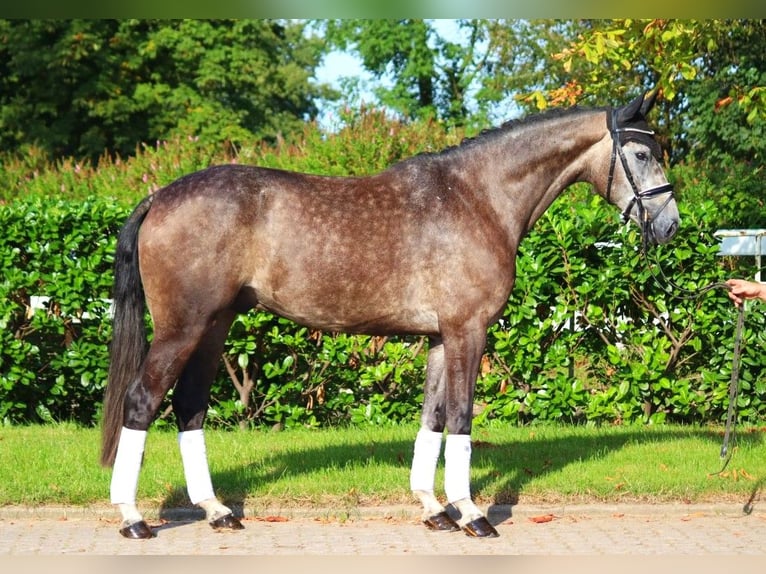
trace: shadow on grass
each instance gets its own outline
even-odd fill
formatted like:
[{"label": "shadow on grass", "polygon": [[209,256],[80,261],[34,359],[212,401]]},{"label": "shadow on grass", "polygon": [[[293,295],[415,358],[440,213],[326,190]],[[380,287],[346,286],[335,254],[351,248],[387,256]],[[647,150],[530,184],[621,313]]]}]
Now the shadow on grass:
[{"label": "shadow on grass", "polygon": [[[713,450],[721,445],[722,433],[714,429],[694,429],[672,428],[644,433],[635,427],[596,436],[571,435],[552,438],[536,438],[529,440],[483,441],[474,430],[473,467],[471,485],[474,496],[491,501],[488,510],[489,521],[498,524],[511,516],[513,506],[517,504],[527,485],[534,479],[560,470],[573,463],[598,460],[626,447],[675,441],[690,438],[698,438],[710,442]],[[228,471],[212,473],[213,484],[222,501],[234,511],[235,515],[243,517],[245,503],[254,481],[260,485],[276,482],[286,471],[292,474],[311,474],[345,467],[349,462],[374,461],[376,465],[385,465],[401,468],[402,481],[408,485],[413,442],[400,440],[373,441],[366,443],[334,445],[307,449],[303,451],[275,452],[257,463],[245,463]],[[169,491],[163,503],[160,516],[170,516],[170,511],[189,504],[184,485],[179,484]],[[750,513],[759,499],[766,477],[761,477],[756,481],[749,498],[744,504],[743,512]],[[762,444],[762,432],[738,434],[735,445],[741,446]],[[201,510],[189,511],[191,517],[204,518]],[[257,437],[268,441],[268,433]],[[246,484],[242,478],[249,477]],[[711,474],[719,469],[710,469]]]},{"label": "shadow on grass", "polygon": [[[484,466],[492,469],[472,481],[473,492],[493,499],[488,512],[497,515],[497,522],[510,518],[513,506],[517,505],[527,486],[530,482],[548,474],[554,473],[574,463],[593,461],[605,458],[628,446],[656,445],[691,438],[695,438],[710,442],[713,452],[720,447],[723,432],[712,429],[685,429],[681,428],[655,429],[650,433],[644,433],[639,427],[597,436],[568,436],[549,439],[542,438],[526,441],[515,441],[505,444],[483,443],[479,441],[474,444],[474,462],[479,457],[484,457]],[[762,432],[738,435],[731,447],[762,444]],[[766,478],[757,479],[748,503],[743,508],[743,512],[751,512]],[[721,467],[713,467],[708,470],[711,476]]]}]

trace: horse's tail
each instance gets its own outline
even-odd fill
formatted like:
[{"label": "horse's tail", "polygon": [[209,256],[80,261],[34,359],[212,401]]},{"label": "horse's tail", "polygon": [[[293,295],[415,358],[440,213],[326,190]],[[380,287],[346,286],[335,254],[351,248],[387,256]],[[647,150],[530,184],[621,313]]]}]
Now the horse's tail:
[{"label": "horse's tail", "polygon": [[145,303],[143,285],[140,275],[138,257],[138,238],[139,230],[151,206],[153,196],[150,195],[138,204],[120,231],[115,254],[113,300],[113,333],[110,349],[110,364],[103,404],[101,465],[113,466],[124,416],[124,400],[129,386],[137,377],[148,348],[145,324]]}]

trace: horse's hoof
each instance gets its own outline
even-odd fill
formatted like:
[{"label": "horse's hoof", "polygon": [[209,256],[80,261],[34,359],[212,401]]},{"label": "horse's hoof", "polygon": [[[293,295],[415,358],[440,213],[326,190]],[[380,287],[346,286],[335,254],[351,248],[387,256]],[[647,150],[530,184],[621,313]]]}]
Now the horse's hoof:
[{"label": "horse's hoof", "polygon": [[480,538],[489,537],[497,537],[500,535],[497,531],[489,522],[486,518],[482,516],[470,522],[465,524],[462,528],[467,536]]},{"label": "horse's hoof", "polygon": [[156,535],[146,523],[146,522],[142,520],[125,526],[119,530],[120,533],[123,537],[131,539],[149,539],[155,537]]},{"label": "horse's hoof", "polygon": [[423,520],[423,523],[431,530],[452,532],[460,530],[460,528],[456,522],[448,515],[446,511],[442,511]]},{"label": "horse's hoof", "polygon": [[241,530],[245,528],[240,521],[240,520],[233,516],[233,514],[227,514],[219,518],[210,522],[210,526],[215,530],[224,529],[237,530]]}]

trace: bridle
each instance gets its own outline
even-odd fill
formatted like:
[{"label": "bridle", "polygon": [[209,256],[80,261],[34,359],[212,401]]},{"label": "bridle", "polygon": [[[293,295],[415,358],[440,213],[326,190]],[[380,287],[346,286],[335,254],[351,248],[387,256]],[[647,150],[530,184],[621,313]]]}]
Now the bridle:
[{"label": "bridle", "polygon": [[648,211],[644,207],[642,200],[653,198],[665,194],[669,195],[657,213],[661,213],[673,198],[673,184],[667,183],[644,190],[639,190],[625,156],[620,139],[620,134],[628,133],[651,138],[655,133],[651,130],[627,126],[618,128],[617,117],[617,111],[613,109],[610,116],[609,129],[613,142],[606,194],[607,201],[611,201],[611,193],[617,157],[619,156],[622,167],[633,193],[633,197],[621,214],[623,222],[627,222],[633,207],[637,207],[642,236],[646,245],[649,233],[653,233],[652,228],[652,221]]}]

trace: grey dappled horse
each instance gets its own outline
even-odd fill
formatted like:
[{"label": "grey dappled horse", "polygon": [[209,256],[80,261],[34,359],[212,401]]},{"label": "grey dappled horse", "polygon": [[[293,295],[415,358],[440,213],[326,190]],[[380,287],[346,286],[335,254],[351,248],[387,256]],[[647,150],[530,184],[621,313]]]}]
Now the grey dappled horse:
[{"label": "grey dappled horse", "polygon": [[[133,539],[154,536],[136,507],[136,492],[147,431],[166,393],[175,386],[172,401],[189,496],[215,528],[243,528],[239,520],[216,498],[209,473],[203,431],[210,390],[234,316],[256,307],[318,330],[363,334],[427,335],[429,343],[421,426],[415,441],[409,486],[423,504],[423,522],[433,530],[459,530],[479,538],[498,534],[472,500],[470,486],[472,407],[475,383],[488,327],[500,317],[515,281],[515,256],[521,240],[558,195],[574,182],[586,182],[639,226],[647,244],[668,242],[679,227],[679,213],[661,164],[661,151],[645,119],[655,97],[640,96],[625,107],[552,111],[505,124],[439,153],[420,154],[367,177],[330,177],[239,165],[215,166],[184,176],[141,201],[120,231],[115,259],[115,312],[110,371],[104,402],[102,464],[113,465],[111,500],[123,514],[122,534]],[[434,475],[444,443],[445,493],[456,522],[434,495]],[[153,322],[153,339],[148,346],[143,320],[147,305]]]}]

